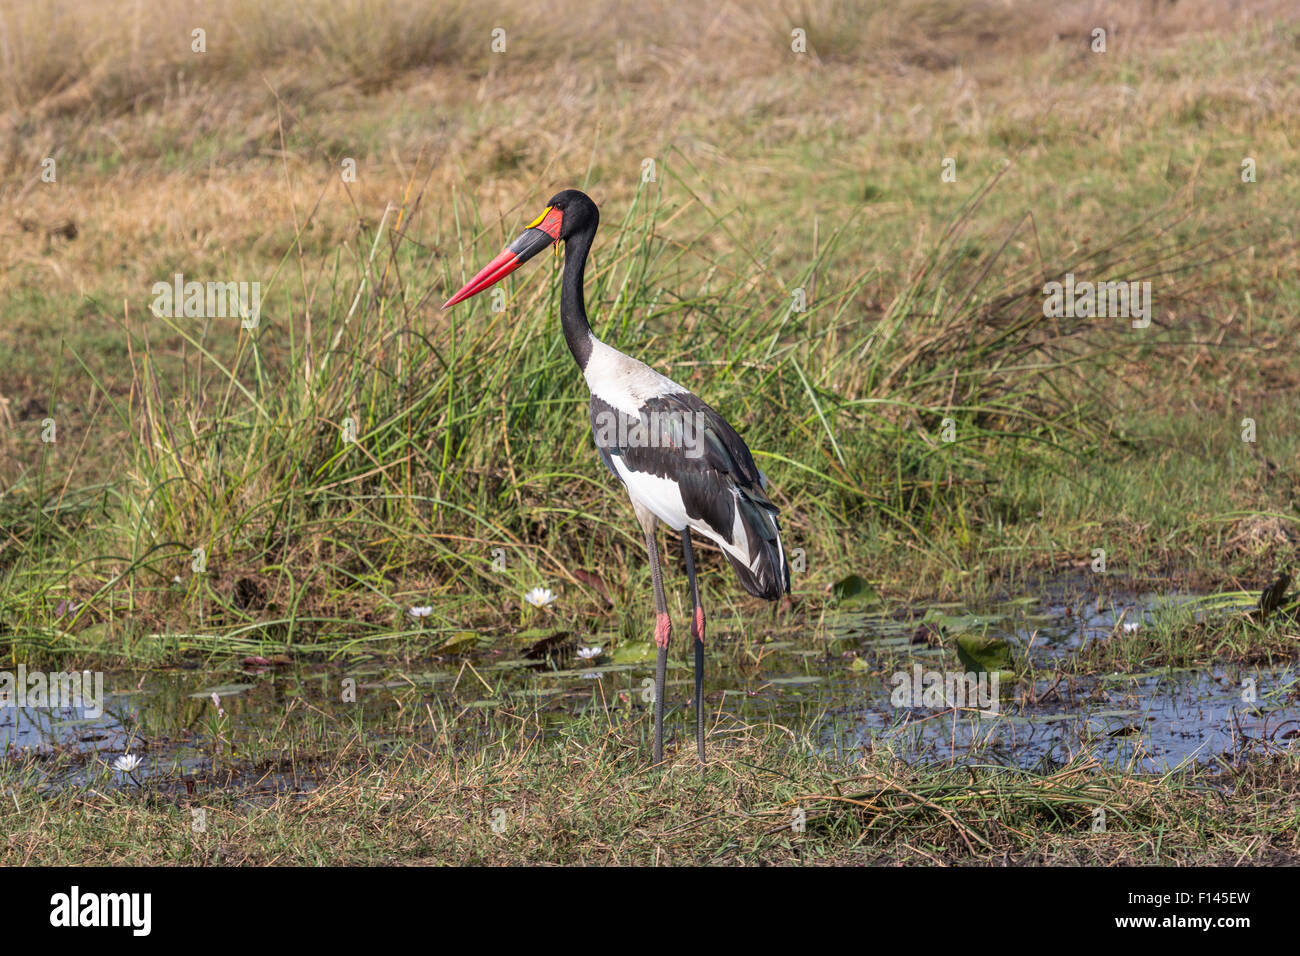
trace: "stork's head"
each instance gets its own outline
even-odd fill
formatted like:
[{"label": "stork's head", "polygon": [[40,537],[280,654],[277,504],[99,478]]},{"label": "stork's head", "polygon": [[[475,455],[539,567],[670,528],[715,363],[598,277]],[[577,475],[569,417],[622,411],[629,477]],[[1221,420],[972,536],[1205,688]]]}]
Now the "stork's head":
[{"label": "stork's head", "polygon": [[583,233],[594,234],[599,218],[598,210],[594,202],[580,190],[566,189],[553,196],[539,216],[505,249],[441,307],[446,309],[494,285],[537,254],[555,243]]}]

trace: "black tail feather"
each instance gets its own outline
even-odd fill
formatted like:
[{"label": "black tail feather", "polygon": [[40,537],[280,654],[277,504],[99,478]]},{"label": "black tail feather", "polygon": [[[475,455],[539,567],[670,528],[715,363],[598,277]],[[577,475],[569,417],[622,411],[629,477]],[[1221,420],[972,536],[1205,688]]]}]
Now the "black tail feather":
[{"label": "black tail feather", "polygon": [[747,552],[755,559],[752,569],[729,552],[725,552],[743,587],[754,596],[774,601],[790,590],[789,568],[784,555],[775,508],[754,502],[742,494],[737,501],[747,540]]}]

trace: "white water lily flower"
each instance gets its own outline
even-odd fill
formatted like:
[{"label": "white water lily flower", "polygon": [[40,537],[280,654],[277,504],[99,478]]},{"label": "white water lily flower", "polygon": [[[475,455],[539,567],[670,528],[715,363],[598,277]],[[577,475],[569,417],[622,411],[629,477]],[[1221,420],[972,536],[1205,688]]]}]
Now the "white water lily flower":
[{"label": "white water lily flower", "polygon": [[1137,632],[1141,626],[1140,622],[1126,622],[1123,626],[1124,632],[1129,633]]},{"label": "white water lily flower", "polygon": [[417,606],[410,608],[409,613],[412,617],[419,618],[427,617],[431,614],[433,609],[432,606]]},{"label": "white water lily flower", "polygon": [[526,602],[535,607],[544,607],[552,603],[556,600],[556,596],[549,588],[535,587],[524,595],[523,598]]},{"label": "white water lily flower", "polygon": [[125,754],[116,758],[112,765],[113,769],[125,773],[131,773],[140,765],[141,759],[138,755]]},{"label": "white water lily flower", "polygon": [[579,647],[577,650],[577,656],[582,659],[587,660],[593,659],[599,657],[602,653],[604,649],[600,646],[592,647]]}]

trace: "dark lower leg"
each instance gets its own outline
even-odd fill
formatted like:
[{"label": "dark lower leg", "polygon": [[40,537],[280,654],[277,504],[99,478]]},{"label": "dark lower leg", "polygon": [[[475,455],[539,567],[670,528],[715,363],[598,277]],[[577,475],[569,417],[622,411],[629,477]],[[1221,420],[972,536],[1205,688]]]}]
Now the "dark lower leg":
[{"label": "dark lower leg", "polygon": [[705,620],[698,589],[690,532],[688,528],[682,531],[683,548],[693,607],[692,619],[690,631],[694,641],[695,677],[695,701],[697,728],[697,742],[698,756],[701,763],[705,763],[705,720],[703,694],[704,650]]},{"label": "dark lower leg", "polygon": [[666,677],[667,652],[671,630],[671,624],[668,616],[653,526],[646,529],[646,541],[650,560],[656,608],[655,642],[658,648],[656,667],[654,711],[653,763],[660,764],[663,758],[663,717]]}]

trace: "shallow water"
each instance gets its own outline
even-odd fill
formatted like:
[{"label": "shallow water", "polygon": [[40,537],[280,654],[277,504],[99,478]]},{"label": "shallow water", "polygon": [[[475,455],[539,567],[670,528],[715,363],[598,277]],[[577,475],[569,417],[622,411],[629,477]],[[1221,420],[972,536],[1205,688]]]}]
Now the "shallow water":
[{"label": "shallow water", "polygon": [[[1228,664],[1207,669],[1163,668],[1131,673],[1080,675],[1069,673],[1070,657],[1088,642],[1108,640],[1123,627],[1151,628],[1155,615],[1194,600],[1190,595],[1121,595],[1104,600],[1068,598],[1059,593],[1043,600],[1022,598],[965,614],[959,606],[947,610],[945,617],[978,633],[1004,639],[1033,662],[1036,680],[1019,682],[1012,697],[999,700],[996,717],[970,709],[894,707],[890,700],[894,673],[906,672],[928,657],[944,660],[940,648],[907,646],[908,658],[888,676],[860,680],[856,702],[831,706],[819,736],[824,745],[846,754],[866,747],[887,747],[906,759],[1009,764],[1024,767],[1051,767],[1079,754],[1145,772],[1161,772],[1189,762],[1205,762],[1288,748],[1300,734],[1300,671],[1294,664],[1272,668]],[[866,615],[847,625],[849,641],[877,641],[902,649],[914,631],[912,623],[899,627]],[[829,697],[849,697],[853,692],[847,685]]]},{"label": "shallow water", "polygon": [[[706,704],[717,728],[741,721],[772,720],[807,734],[816,746],[849,757],[868,748],[886,748],[906,760],[1050,767],[1080,753],[1145,772],[1290,747],[1300,738],[1300,675],[1294,665],[1269,669],[1228,665],[1207,670],[1175,669],[1096,676],[1062,674],[1074,653],[1088,641],[1109,639],[1122,626],[1152,627],[1153,616],[1192,597],[1146,594],[1099,598],[1061,589],[975,608],[934,604],[912,614],[841,611],[812,634],[778,634],[762,644],[743,643],[736,632],[711,635]],[[0,707],[0,753],[21,749],[74,755],[46,782],[55,786],[126,777],[105,767],[126,750],[144,757],[134,776],[224,780],[260,792],[304,791],[316,782],[286,761],[243,762],[239,742],[259,735],[265,740],[292,739],[296,724],[316,713],[370,727],[408,714],[415,731],[436,701],[471,748],[475,731],[500,710],[539,717],[535,724],[548,733],[587,707],[634,715],[648,707],[651,660],[583,662],[569,651],[556,662],[524,659],[516,644],[434,669],[401,673],[377,660],[350,665],[306,664],[280,668],[243,663],[224,673],[171,670],[106,675],[104,713],[94,718],[70,708]],[[1035,677],[1011,681],[1008,693],[953,708],[941,700],[909,706],[890,697],[931,671],[952,677],[955,657],[916,635],[926,612],[949,648],[957,632],[1006,639],[1017,656],[1032,661]],[[669,682],[669,742],[690,748],[692,678],[684,647],[677,647]],[[1243,682],[1254,681],[1255,700],[1243,700]],[[347,680],[356,684],[355,702],[343,699]]]}]

